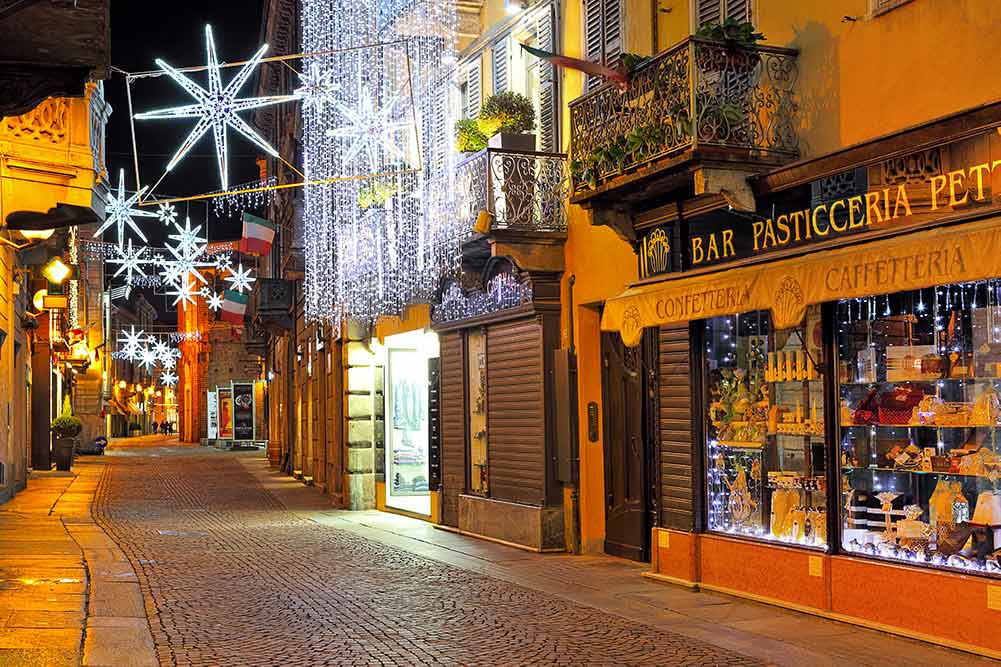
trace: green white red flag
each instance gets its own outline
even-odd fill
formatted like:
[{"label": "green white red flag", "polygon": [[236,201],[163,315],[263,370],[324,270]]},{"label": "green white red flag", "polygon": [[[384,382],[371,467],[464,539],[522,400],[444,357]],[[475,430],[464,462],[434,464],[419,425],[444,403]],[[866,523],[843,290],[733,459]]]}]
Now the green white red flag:
[{"label": "green white red flag", "polygon": [[228,322],[241,325],[244,323],[244,319],[249,299],[249,294],[245,294],[232,290],[225,290],[223,303],[220,312],[219,319]]},{"label": "green white red flag", "polygon": [[522,43],[520,47],[531,55],[557,66],[576,70],[611,81],[620,87],[625,88],[628,84],[630,79],[629,75],[617,69],[589,61],[554,53],[535,48]]},{"label": "green white red flag", "polygon": [[239,249],[241,253],[253,255],[266,256],[270,251],[275,234],[276,227],[272,222],[245,212],[243,212],[243,235]]}]

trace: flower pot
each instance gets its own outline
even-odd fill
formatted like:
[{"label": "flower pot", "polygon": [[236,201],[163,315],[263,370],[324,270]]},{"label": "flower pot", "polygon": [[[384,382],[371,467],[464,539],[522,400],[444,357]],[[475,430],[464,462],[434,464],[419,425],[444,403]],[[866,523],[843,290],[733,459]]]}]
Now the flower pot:
[{"label": "flower pot", "polygon": [[499,132],[488,139],[488,147],[505,150],[532,151],[536,150],[536,135],[529,133],[517,133]]},{"label": "flower pot", "polygon": [[57,470],[64,471],[69,471],[72,467],[75,444],[75,439],[67,437],[58,437],[53,440],[53,457],[55,461]]}]

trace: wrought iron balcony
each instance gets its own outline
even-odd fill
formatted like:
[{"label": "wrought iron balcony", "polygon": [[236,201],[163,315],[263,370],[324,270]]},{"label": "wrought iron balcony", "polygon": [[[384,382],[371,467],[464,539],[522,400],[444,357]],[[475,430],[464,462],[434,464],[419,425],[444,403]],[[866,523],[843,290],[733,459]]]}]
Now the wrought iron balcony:
[{"label": "wrought iron balcony", "polygon": [[580,197],[617,176],[690,151],[720,149],[756,160],[781,163],[799,154],[795,118],[794,85],[797,73],[796,50],[762,46],[741,48],[692,37],[645,62],[633,72],[630,84],[625,90],[608,83],[570,103],[573,191]]},{"label": "wrought iron balcony", "polygon": [[564,232],[567,226],[567,200],[570,193],[570,183],[566,156],[561,154],[488,148],[468,156],[457,165],[456,178],[459,193],[459,216],[469,230],[476,228],[482,211],[490,214],[491,228],[539,232]]}]

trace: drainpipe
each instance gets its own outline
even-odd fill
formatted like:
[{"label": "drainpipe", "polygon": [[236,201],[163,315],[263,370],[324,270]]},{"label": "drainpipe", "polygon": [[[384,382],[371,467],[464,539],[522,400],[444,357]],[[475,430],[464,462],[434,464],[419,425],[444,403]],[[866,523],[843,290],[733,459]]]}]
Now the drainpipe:
[{"label": "drainpipe", "polygon": [[[580,505],[579,494],[580,475],[579,468],[580,461],[579,452],[579,419],[573,419],[574,429],[572,436],[573,455],[572,459],[573,481],[571,485],[571,498],[574,536],[573,534],[573,552],[577,554],[582,552],[581,541]],[[576,354],[574,320],[574,296],[575,274],[570,274],[568,281],[568,305],[569,311],[568,326],[570,358],[575,370],[574,377],[578,387],[574,394],[579,402],[579,382],[576,370],[577,365]],[[572,404],[571,408],[576,412],[578,406]]]}]

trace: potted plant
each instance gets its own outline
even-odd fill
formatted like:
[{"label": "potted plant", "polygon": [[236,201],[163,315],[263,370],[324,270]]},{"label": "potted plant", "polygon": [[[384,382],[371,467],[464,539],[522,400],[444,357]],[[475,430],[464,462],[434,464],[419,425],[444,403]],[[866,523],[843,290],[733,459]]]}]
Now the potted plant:
[{"label": "potted plant", "polygon": [[728,17],[722,23],[714,22],[707,22],[702,24],[695,34],[699,37],[724,44],[729,48],[741,48],[750,49],[757,45],[757,42],[764,40],[765,36],[756,30],[753,24],[747,21],[739,21],[732,17]]},{"label": "potted plant", "polygon": [[67,395],[64,399],[62,411],[59,417],[52,421],[50,429],[53,435],[53,451],[55,456],[57,469],[67,471],[71,468],[76,438],[82,430],[82,421],[72,414],[71,398]]},{"label": "potted plant", "polygon": [[458,152],[465,153],[471,153],[480,151],[487,147],[488,142],[488,138],[479,125],[477,119],[467,118],[458,121],[455,125],[457,135],[455,147]]},{"label": "potted plant", "polygon": [[535,110],[530,98],[512,91],[506,91],[488,97],[483,103],[477,123],[480,129],[489,139],[488,143],[490,147],[526,151],[536,150],[536,138],[533,133],[536,126]]}]

